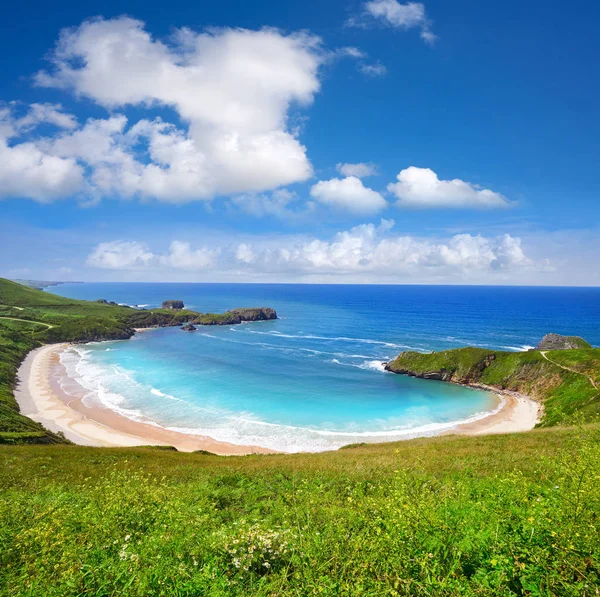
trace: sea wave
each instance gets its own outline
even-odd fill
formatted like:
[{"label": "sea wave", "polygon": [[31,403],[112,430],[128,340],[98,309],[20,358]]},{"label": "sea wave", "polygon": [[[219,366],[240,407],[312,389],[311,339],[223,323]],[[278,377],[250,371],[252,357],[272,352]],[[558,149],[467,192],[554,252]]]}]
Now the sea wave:
[{"label": "sea wave", "polygon": [[295,353],[300,352],[304,352],[317,355],[325,355],[334,356],[342,358],[365,358],[363,359],[373,358],[373,355],[368,355],[351,353],[324,351],[302,347],[293,347],[267,343],[263,342],[250,342],[219,336],[205,332],[201,332],[198,335],[220,341],[251,346],[258,346],[269,349],[285,352]]},{"label": "sea wave", "polygon": [[[266,335],[277,337],[295,339],[306,339],[332,341],[342,341],[369,344],[380,345],[393,348],[406,348],[412,350],[423,350],[419,348],[408,345],[383,341],[370,339],[350,337],[339,337],[323,336],[307,334],[287,334],[276,331],[269,331],[267,332],[255,330],[244,330],[244,333],[249,333],[253,334]],[[231,331],[237,331],[239,330],[233,329]]]},{"label": "sea wave", "polygon": [[[317,452],[336,449],[357,441],[376,443],[433,436],[464,424],[472,423],[497,413],[504,407],[505,402],[502,398],[498,405],[492,411],[482,411],[463,419],[445,422],[434,422],[403,426],[392,429],[365,431],[343,431],[291,426],[238,417],[231,418],[229,427],[210,427],[206,426],[194,427],[171,426],[166,428],[180,433],[207,436],[216,440],[241,445],[256,445],[283,452]],[[270,428],[268,434],[259,432],[264,427]]]},{"label": "sea wave", "polygon": [[526,345],[523,345],[519,346],[503,346],[503,348],[511,351],[518,352],[524,352],[535,349],[535,347],[534,346]]}]

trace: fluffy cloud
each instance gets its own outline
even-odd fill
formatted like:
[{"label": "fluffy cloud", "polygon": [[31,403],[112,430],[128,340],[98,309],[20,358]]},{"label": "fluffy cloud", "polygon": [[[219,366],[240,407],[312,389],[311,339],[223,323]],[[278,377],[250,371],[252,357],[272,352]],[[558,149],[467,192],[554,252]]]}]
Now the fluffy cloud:
[{"label": "fluffy cloud", "polygon": [[[61,155],[91,164],[95,167],[92,183],[100,193],[115,192],[153,197],[166,201],[181,202],[235,193],[258,192],[305,180],[312,175],[312,167],[306,155],[306,149],[288,128],[288,115],[292,105],[309,105],[319,88],[318,69],[324,58],[319,39],[304,33],[285,35],[274,29],[259,30],[225,29],[199,34],[188,29],[177,30],[170,45],[152,38],[140,21],[124,18],[87,21],[77,28],[63,31],[52,56],[51,72],[39,72],[36,78],[38,85],[64,88],[91,99],[106,108],[168,106],[175,110],[188,129],[158,120],[142,120],[124,132],[123,116],[115,116],[103,121],[93,121],[54,146]],[[136,142],[147,150],[150,160],[136,159]],[[102,155],[91,146],[90,139],[102,135]]]},{"label": "fluffy cloud", "polygon": [[14,106],[0,108],[0,198],[11,197],[28,197],[41,202],[48,202],[77,193],[82,189],[84,182],[84,170],[73,158],[62,158],[45,151],[32,142],[15,142],[23,134],[44,123],[64,128],[72,128],[76,126],[74,117],[63,112],[59,105],[45,104],[32,104],[25,115],[19,117],[14,114]]},{"label": "fluffy cloud", "polygon": [[113,241],[99,244],[90,254],[87,259],[87,265],[97,268],[108,269],[129,269],[147,266],[153,262],[154,256],[143,243],[132,241]]},{"label": "fluffy cloud", "polygon": [[[419,28],[421,38],[429,44],[435,43],[436,37],[432,32],[430,26],[430,22],[426,15],[425,7],[422,3],[414,2],[410,2],[403,4],[395,0],[371,0],[364,4],[365,14],[371,17],[379,20],[392,27],[404,29]],[[351,24],[357,25],[360,22],[356,18],[351,20]]]},{"label": "fluffy cloud", "polygon": [[387,203],[381,194],[363,185],[362,181],[357,176],[349,176],[342,179],[335,178],[327,181],[320,181],[311,187],[310,195],[318,201],[326,205],[347,210],[353,213],[360,214],[376,213],[387,207]]},{"label": "fluffy cloud", "polygon": [[162,254],[154,254],[145,244],[134,241],[116,241],[101,243],[90,253],[87,259],[87,265],[96,268],[118,270],[160,269],[200,270],[213,266],[220,252],[220,248],[212,249],[204,247],[193,250],[189,243],[176,240],[170,244],[168,253]]},{"label": "fluffy cloud", "polygon": [[371,163],[338,163],[336,166],[337,171],[347,177],[353,176],[359,178],[377,175],[377,168],[375,164]]},{"label": "fluffy cloud", "polygon": [[459,179],[447,180],[440,180],[435,172],[428,168],[420,168],[412,166],[401,171],[397,177],[398,182],[389,184],[387,189],[398,198],[397,205],[401,207],[422,207],[463,208],[467,207],[484,208],[510,207],[508,200],[502,194],[486,189],[481,189],[470,183]]},{"label": "fluffy cloud", "polygon": [[392,235],[393,220],[382,220],[379,225],[365,224],[337,233],[329,241],[313,238],[278,238],[275,243],[264,239],[249,240],[235,244],[192,249],[189,243],[178,241],[172,242],[167,254],[153,253],[142,243],[121,241],[99,244],[88,258],[88,266],[117,270],[174,271],[195,271],[216,272],[220,275],[245,273],[253,276],[300,277],[328,276],[333,278],[341,276],[359,280],[369,275],[388,280],[440,279],[448,281],[479,279],[484,276],[488,281],[537,267],[524,253],[520,239],[507,234],[496,237],[484,237],[480,235],[461,234],[441,240]]}]

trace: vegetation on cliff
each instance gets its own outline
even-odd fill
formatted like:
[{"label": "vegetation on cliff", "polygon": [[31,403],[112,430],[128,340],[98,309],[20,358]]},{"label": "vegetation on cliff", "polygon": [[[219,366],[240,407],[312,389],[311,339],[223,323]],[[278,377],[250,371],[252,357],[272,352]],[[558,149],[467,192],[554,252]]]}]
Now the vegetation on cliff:
[{"label": "vegetation on cliff", "polygon": [[545,351],[507,352],[470,347],[433,353],[403,352],[385,366],[387,370],[397,373],[464,384],[485,384],[499,389],[520,392],[541,401],[544,407],[544,411],[541,426],[546,426],[569,423],[574,417],[592,420],[600,414],[600,349],[588,349]]},{"label": "vegetation on cliff", "polygon": [[39,424],[20,414],[13,394],[18,366],[28,352],[46,343],[69,342],[80,342],[127,339],[135,333],[134,328],[181,325],[189,322],[200,325],[227,325],[250,321],[276,318],[275,310],[263,308],[234,310],[221,314],[204,314],[187,310],[158,309],[140,311],[101,299],[91,302],[66,298],[0,278],[0,443],[47,443],[66,442],[61,436],[47,431]]}]

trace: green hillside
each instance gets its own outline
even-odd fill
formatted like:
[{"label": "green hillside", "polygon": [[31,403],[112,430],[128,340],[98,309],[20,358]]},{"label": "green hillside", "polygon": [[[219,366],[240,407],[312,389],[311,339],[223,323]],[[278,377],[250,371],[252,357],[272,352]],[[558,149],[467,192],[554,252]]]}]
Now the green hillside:
[{"label": "green hillside", "polygon": [[545,351],[533,350],[519,353],[496,351],[479,348],[468,347],[427,354],[415,352],[403,352],[386,366],[390,371],[420,377],[469,384],[483,384],[519,392],[537,399],[542,402],[544,409],[541,425],[546,426],[569,423],[575,420],[595,420],[600,413],[600,349],[580,349]]},{"label": "green hillside", "polygon": [[222,457],[155,449],[107,449],[72,446],[0,446],[0,597],[106,597],[177,596],[181,597],[384,596],[428,597],[535,596],[594,597],[600,587],[600,441],[598,427],[542,429],[521,434],[480,437],[444,437],[359,447],[321,454]]}]

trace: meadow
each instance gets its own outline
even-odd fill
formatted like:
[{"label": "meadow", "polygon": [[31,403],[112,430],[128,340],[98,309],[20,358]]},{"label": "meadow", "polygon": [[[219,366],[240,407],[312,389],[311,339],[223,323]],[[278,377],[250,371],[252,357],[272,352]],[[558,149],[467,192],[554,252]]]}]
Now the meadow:
[{"label": "meadow", "polygon": [[222,457],[149,448],[99,449],[70,446],[4,446],[0,451],[0,596],[74,596],[319,595],[376,596],[535,595],[594,596],[600,592],[600,433],[597,426],[540,430],[522,434],[471,438],[451,436],[380,445],[357,446],[330,453],[268,456]]}]

